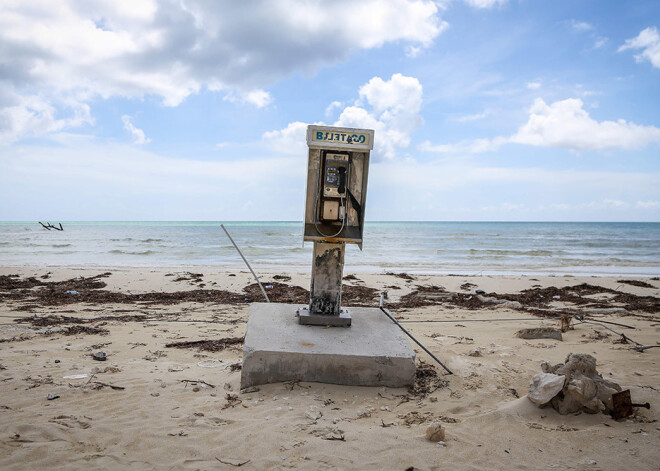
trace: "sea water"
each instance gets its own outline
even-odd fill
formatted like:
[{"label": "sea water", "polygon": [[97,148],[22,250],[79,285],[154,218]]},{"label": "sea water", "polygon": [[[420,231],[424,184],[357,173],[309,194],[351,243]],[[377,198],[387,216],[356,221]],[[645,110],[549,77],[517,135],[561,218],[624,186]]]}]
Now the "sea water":
[{"label": "sea water", "polygon": [[[531,274],[660,275],[660,223],[488,222],[366,222],[363,252],[353,245],[348,245],[345,259],[346,271],[478,274]],[[244,269],[243,262],[220,227],[220,222],[63,222],[64,231],[45,230],[36,222],[0,222],[0,266],[71,267],[171,267],[185,269],[208,267]],[[250,263],[256,268],[270,272],[291,270],[303,271],[310,270],[312,242],[302,243],[302,222],[224,222],[227,228]]]}]

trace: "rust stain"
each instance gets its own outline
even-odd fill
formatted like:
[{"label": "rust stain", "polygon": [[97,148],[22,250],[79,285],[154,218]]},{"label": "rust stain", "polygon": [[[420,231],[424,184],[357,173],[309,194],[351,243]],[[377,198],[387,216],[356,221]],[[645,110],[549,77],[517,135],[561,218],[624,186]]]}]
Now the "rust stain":
[{"label": "rust stain", "polygon": [[307,342],[300,342],[300,345],[307,347],[311,347],[315,346],[315,344]]}]

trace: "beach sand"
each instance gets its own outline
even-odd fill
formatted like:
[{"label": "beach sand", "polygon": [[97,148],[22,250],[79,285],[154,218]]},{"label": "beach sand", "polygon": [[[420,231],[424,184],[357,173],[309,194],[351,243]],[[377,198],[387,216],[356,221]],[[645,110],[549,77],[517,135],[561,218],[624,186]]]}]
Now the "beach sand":
[{"label": "beach sand", "polygon": [[[660,469],[660,347],[637,352],[617,334],[598,325],[577,322],[558,340],[525,340],[514,336],[520,328],[559,327],[559,320],[540,316],[562,312],[589,314],[590,320],[622,323],[633,328],[606,324],[642,345],[655,345],[660,339],[660,280],[635,278],[649,286],[621,283],[622,277],[464,276],[368,274],[354,273],[345,283],[346,303],[377,306],[379,292],[388,290],[387,304],[403,325],[455,373],[449,376],[414,344],[421,373],[413,390],[293,382],[264,385],[250,392],[239,392],[241,357],[250,301],[263,301],[249,273],[206,270],[196,274],[160,269],[0,268],[0,315],[0,469],[380,469]],[[636,408],[633,416],[618,422],[603,414],[560,415],[551,408],[540,409],[525,398],[532,376],[541,371],[540,362],[562,363],[569,352],[593,354],[604,377],[630,389],[634,402],[650,402],[651,410]],[[277,302],[302,302],[309,286],[309,273],[260,273]],[[425,431],[431,422],[442,422],[447,432],[443,445],[426,440]],[[499,305],[477,301],[475,289],[520,303]],[[211,350],[167,347],[170,343],[224,339],[210,344]],[[94,361],[92,353],[105,351],[107,362]],[[19,323],[13,320],[33,316],[42,319]],[[588,311],[594,309],[626,308],[612,311]]]}]

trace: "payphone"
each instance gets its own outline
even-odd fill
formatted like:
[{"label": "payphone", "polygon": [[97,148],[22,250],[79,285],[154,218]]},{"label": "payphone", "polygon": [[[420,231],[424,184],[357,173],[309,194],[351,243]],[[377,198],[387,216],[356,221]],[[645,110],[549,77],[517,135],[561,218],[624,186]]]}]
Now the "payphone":
[{"label": "payphone", "polygon": [[309,125],[307,130],[308,162],[307,191],[304,228],[304,241],[314,241],[314,250],[309,308],[298,310],[300,324],[343,326],[350,326],[351,318],[347,311],[341,309],[341,286],[343,270],[345,243],[353,243],[362,248],[367,182],[370,152],[373,148],[374,130]]}]

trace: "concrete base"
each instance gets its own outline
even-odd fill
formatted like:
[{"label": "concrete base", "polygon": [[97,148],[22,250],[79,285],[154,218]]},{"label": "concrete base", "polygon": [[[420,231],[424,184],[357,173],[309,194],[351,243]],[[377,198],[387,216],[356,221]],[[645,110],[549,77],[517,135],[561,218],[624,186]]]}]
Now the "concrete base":
[{"label": "concrete base", "polygon": [[241,379],[241,388],[262,384],[295,380],[350,385],[400,387],[414,384],[415,373],[415,354],[404,334],[378,308],[351,308],[352,326],[344,330],[299,324],[296,314],[301,305],[270,303],[252,303],[250,309],[244,351]]},{"label": "concrete base", "polygon": [[297,311],[299,324],[306,325],[326,326],[337,327],[350,327],[352,319],[348,311],[342,310],[338,316],[332,315],[326,315],[310,313],[309,308],[301,308]]}]

